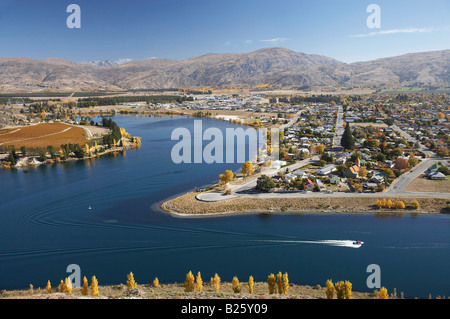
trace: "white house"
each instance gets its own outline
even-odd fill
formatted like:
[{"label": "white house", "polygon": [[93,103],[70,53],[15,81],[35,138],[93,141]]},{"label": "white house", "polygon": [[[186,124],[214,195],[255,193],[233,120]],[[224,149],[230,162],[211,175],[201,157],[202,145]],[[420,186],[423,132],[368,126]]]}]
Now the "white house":
[{"label": "white house", "polygon": [[272,165],[272,169],[279,169],[283,166],[287,164],[287,162],[286,161],[276,160],[277,161],[273,161]]},{"label": "white house", "polygon": [[328,165],[324,167],[318,170],[317,169],[317,174],[322,176],[327,175],[337,170],[335,165]]}]

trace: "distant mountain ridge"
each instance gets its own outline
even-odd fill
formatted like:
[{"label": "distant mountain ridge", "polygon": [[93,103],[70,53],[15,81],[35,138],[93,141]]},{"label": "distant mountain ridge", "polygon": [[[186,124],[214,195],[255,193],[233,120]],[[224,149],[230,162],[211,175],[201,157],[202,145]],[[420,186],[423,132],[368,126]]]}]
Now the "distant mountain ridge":
[{"label": "distant mountain ridge", "polygon": [[86,63],[78,63],[55,58],[36,60],[22,57],[14,58],[0,58],[0,90],[34,90],[39,89],[76,90],[90,88],[117,89],[155,89],[179,87],[196,87],[245,84],[251,85],[278,84],[287,87],[326,85],[354,86],[352,85],[370,86],[380,84],[392,84],[409,85],[417,83],[434,84],[450,83],[450,50],[415,53],[363,62],[359,62],[347,64],[325,56],[296,52],[280,47],[262,49],[247,53],[207,54],[182,60],[152,59],[119,64],[109,61],[90,61]]}]

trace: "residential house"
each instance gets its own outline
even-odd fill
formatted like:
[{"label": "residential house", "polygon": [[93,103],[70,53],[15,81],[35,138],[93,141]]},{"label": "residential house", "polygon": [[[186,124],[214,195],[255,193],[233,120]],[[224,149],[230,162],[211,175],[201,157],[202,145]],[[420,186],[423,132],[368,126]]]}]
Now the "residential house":
[{"label": "residential house", "polygon": [[330,184],[332,184],[336,185],[340,183],[341,182],[341,178],[337,176],[332,176],[330,179]]},{"label": "residential house", "polygon": [[328,165],[318,170],[317,171],[316,173],[319,175],[324,176],[329,174],[337,170],[335,165]]},{"label": "residential house", "polygon": [[435,172],[429,175],[429,178],[433,180],[446,180],[446,176],[442,173],[437,171],[438,172]]},{"label": "residential house", "polygon": [[304,182],[305,187],[307,191],[313,191],[315,184],[314,182],[309,179],[306,179]]},{"label": "residential house", "polygon": [[354,179],[357,178],[359,173],[360,167],[355,164],[345,171],[344,174],[345,177]]},{"label": "residential house", "polygon": [[322,181],[320,180],[316,180],[316,183],[320,190],[325,190],[326,188]]}]

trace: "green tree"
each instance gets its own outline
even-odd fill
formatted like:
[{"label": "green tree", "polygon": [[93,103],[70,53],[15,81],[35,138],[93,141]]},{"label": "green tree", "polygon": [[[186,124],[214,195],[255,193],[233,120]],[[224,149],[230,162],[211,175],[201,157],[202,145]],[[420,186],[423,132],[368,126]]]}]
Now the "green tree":
[{"label": "green tree", "polygon": [[21,146],[21,152],[23,157],[26,157],[27,155],[27,150],[26,146]]},{"label": "green tree", "polygon": [[275,187],[275,183],[273,181],[270,177],[266,175],[261,175],[257,180],[257,181],[255,189],[259,191],[264,191],[266,192],[274,188]]},{"label": "green tree", "polygon": [[346,149],[350,149],[348,150],[354,149],[355,143],[350,127],[350,126],[347,122],[345,128],[345,129],[341,139],[341,145]]},{"label": "green tree", "polygon": [[47,154],[46,149],[42,148],[40,148],[39,151],[39,160],[42,161],[42,162],[47,160]]}]

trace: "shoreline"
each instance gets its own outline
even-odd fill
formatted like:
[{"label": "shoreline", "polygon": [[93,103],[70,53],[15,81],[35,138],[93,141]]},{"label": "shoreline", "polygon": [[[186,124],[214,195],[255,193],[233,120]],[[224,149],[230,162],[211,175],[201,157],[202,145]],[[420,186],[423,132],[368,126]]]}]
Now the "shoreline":
[{"label": "shoreline", "polygon": [[[350,197],[284,197],[265,198],[249,197],[235,197],[215,202],[204,202],[195,198],[197,192],[190,192],[172,197],[155,204],[160,211],[167,213],[174,217],[183,218],[218,217],[248,214],[299,214],[303,213],[320,214],[377,214],[389,216],[395,216],[407,214],[449,214],[448,199],[440,197],[413,197],[409,198],[400,196],[382,194],[378,197],[368,197],[360,196],[352,198]],[[388,198],[396,201],[400,200],[404,201],[407,207],[404,209],[379,209],[374,206],[375,200],[383,198]],[[412,200],[416,200],[421,204],[421,209],[413,209],[407,206]]]},{"label": "shoreline", "polygon": [[[248,283],[244,281],[240,282],[241,292],[235,294],[233,291],[232,283],[228,281],[220,282],[220,292],[215,292],[214,286],[204,279],[202,292],[195,291],[191,292],[186,292],[183,283],[162,283],[157,287],[150,283],[138,284],[136,288],[128,289],[126,283],[107,285],[99,285],[99,296],[91,296],[91,288],[89,288],[89,295],[82,295],[82,288],[73,288],[71,294],[59,291],[53,286],[51,293],[47,292],[44,287],[30,289],[4,290],[0,293],[0,300],[11,299],[151,299],[155,300],[162,299],[184,299],[188,300],[197,299],[235,299],[239,300],[292,299],[327,299],[325,283],[321,285],[313,285],[293,283],[289,282],[289,289],[288,294],[280,294],[276,291],[273,295],[268,292],[268,282],[254,281],[254,292],[250,294]],[[370,291],[352,291],[352,299],[379,299],[374,290]],[[400,299],[400,296],[394,296],[391,294],[389,298]],[[337,299],[336,294],[334,294],[333,299]],[[410,297],[403,297],[403,299],[410,299]]]}]

